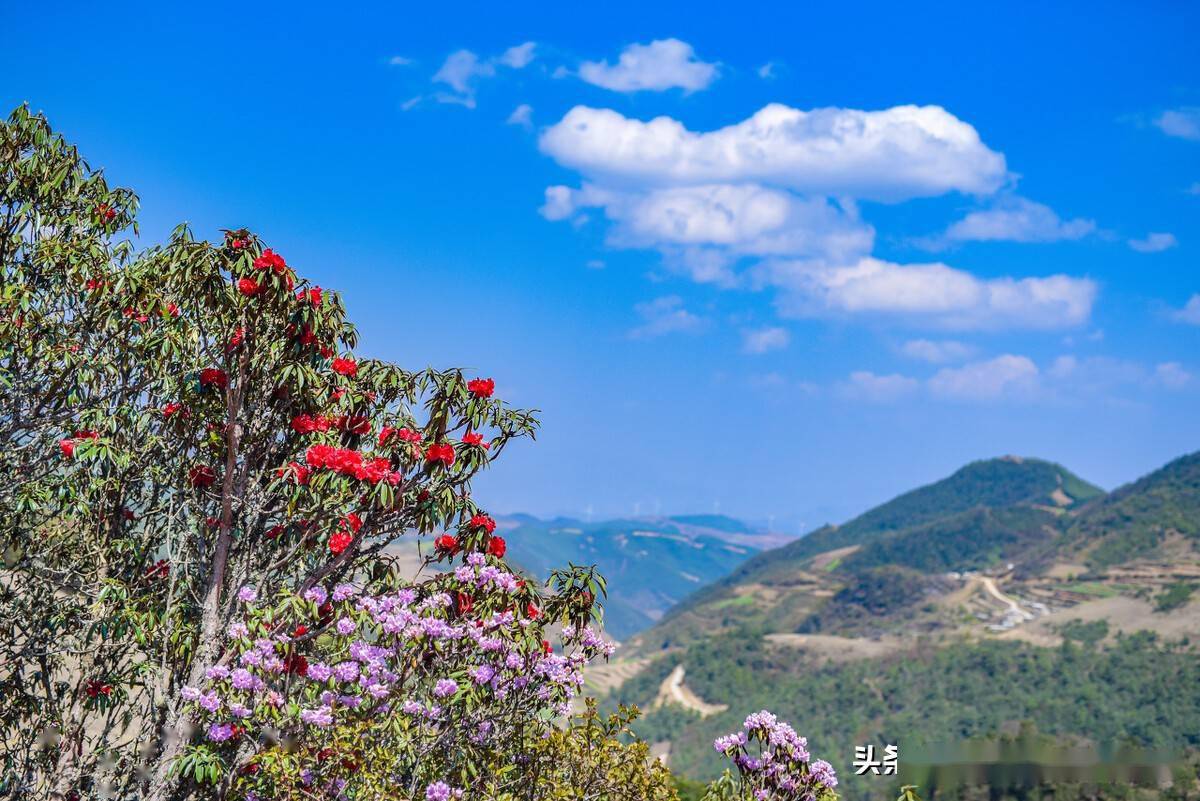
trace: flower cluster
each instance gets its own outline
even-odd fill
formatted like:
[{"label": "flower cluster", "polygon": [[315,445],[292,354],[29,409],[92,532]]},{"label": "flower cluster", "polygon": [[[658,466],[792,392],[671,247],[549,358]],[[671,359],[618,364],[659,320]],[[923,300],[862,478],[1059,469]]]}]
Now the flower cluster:
[{"label": "flower cluster", "polygon": [[744,721],[743,730],[715,739],[713,748],[732,759],[740,774],[745,794],[757,799],[775,799],[791,801],[831,798],[838,782],[833,767],[824,760],[810,760],[807,740],[796,733],[792,727],[767,711],[750,714]]},{"label": "flower cluster", "polygon": [[[452,571],[381,594],[368,594],[349,584],[310,588],[298,598],[281,598],[276,605],[260,605],[259,593],[247,586],[238,593],[242,614],[229,627],[224,659],[207,669],[205,683],[182,692],[208,741],[219,746],[270,728],[316,743],[335,741],[338,727],[361,726],[399,718],[408,742],[418,749],[464,738],[463,748],[497,747],[515,737],[534,738],[547,735],[583,686],[583,665],[597,656],[610,654],[613,647],[591,628],[564,628],[562,653],[556,653],[544,639],[530,588],[500,562],[475,551]],[[432,798],[458,798],[458,793],[445,780],[450,772],[423,776]],[[320,763],[312,767],[304,783],[323,788]],[[437,748],[456,759],[460,749]]]},{"label": "flower cluster", "polygon": [[305,461],[311,469],[326,469],[374,484],[386,482],[394,486],[400,483],[403,477],[399,471],[392,470],[390,461],[383,457],[370,459],[357,451],[324,444],[315,444],[308,448],[305,455]]}]

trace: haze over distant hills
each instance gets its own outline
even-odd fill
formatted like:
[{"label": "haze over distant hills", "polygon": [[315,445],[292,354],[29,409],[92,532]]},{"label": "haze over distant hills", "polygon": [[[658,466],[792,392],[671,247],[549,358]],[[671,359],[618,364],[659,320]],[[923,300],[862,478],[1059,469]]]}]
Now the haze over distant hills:
[{"label": "haze over distant hills", "polygon": [[569,518],[543,520],[527,515],[514,515],[497,518],[499,532],[507,539],[511,560],[544,579],[552,569],[565,566],[569,562],[598,565],[608,582],[610,595],[605,608],[605,627],[610,636],[621,640],[654,624],[666,611],[699,588],[721,578],[757,552],[780,545],[790,539],[785,535],[758,530],[740,521],[720,515],[687,515],[586,522]]}]

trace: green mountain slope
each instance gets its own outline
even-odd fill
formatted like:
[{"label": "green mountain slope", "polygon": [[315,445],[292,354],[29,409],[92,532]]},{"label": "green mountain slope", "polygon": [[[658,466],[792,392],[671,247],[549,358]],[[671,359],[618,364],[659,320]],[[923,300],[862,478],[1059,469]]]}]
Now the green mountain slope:
[{"label": "green mountain slope", "polygon": [[1085,508],[1068,530],[1064,550],[1078,552],[1094,567],[1107,567],[1138,557],[1156,553],[1172,534],[1194,541],[1200,539],[1200,451],[1177,459],[1148,475],[1117,490]]},{"label": "green mountain slope", "polygon": [[[947,478],[901,495],[840,526],[826,526],[781,547],[758,554],[715,583],[702,589],[668,613],[667,620],[686,617],[698,608],[742,597],[747,586],[780,587],[786,595],[799,580],[802,590],[812,557],[840,549],[860,548],[819,567],[817,572],[861,568],[893,563],[926,571],[968,570],[1013,557],[1030,545],[1057,536],[1058,516],[1102,495],[1103,491],[1055,463],[1029,458],[1005,457],[970,463]],[[686,622],[677,630],[654,631],[650,637],[662,642],[686,639],[695,627]],[[782,621],[795,625],[796,605],[805,606],[798,600],[783,612]],[[746,603],[740,607],[722,607],[743,617],[753,615],[754,609]],[[880,552],[862,547],[868,544],[880,546]]]}]

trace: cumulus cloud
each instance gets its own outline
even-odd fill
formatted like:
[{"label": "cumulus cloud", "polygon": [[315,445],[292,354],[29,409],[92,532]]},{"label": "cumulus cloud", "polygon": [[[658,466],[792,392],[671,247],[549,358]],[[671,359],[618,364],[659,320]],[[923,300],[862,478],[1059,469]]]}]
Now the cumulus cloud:
[{"label": "cumulus cloud", "polygon": [[672,118],[662,116],[645,123],[610,110],[576,106],[540,138],[541,150],[563,165],[609,183],[660,186],[724,183],[759,183],[807,193],[886,200],[934,196],[951,191],[991,193],[1009,179],[1003,156],[985,147],[974,128],[938,106],[901,106],[874,112],[832,108],[804,111],[773,103],[742,122],[712,132],[694,133]]},{"label": "cumulus cloud", "polygon": [[1010,197],[990,209],[971,212],[948,228],[939,241],[945,243],[954,243],[970,241],[1009,241],[1029,243],[1080,239],[1094,232],[1097,226],[1093,220],[1078,218],[1064,221],[1050,207],[1019,197]]},{"label": "cumulus cloud", "polygon": [[528,129],[532,129],[532,107],[528,104],[519,104],[506,120],[507,124],[520,126]]},{"label": "cumulus cloud", "polygon": [[641,324],[629,332],[630,337],[636,339],[652,338],[672,333],[694,333],[699,331],[705,326],[705,321],[685,308],[682,300],[678,295],[659,297],[653,301],[635,305],[635,311],[642,320]]},{"label": "cumulus cloud", "polygon": [[838,393],[844,397],[878,403],[892,402],[915,393],[919,387],[919,383],[916,379],[898,374],[881,375],[868,371],[855,371],[843,382],[836,387]]},{"label": "cumulus cloud", "polygon": [[963,361],[974,354],[974,348],[961,342],[953,340],[944,340],[936,341],[925,339],[913,339],[905,342],[900,349],[903,354],[911,358],[935,364]]},{"label": "cumulus cloud", "polygon": [[677,88],[690,92],[706,89],[718,76],[718,65],[700,60],[691,45],[677,39],[652,40],[649,44],[631,44],[622,51],[615,65],[607,61],[585,62],[579,68],[578,75],[584,82],[617,92],[660,91]]},{"label": "cumulus cloud", "polygon": [[605,188],[586,183],[578,190],[562,186],[548,187],[541,212],[547,219],[560,220],[588,208],[601,208],[610,223],[609,241],[613,246],[670,250],[674,256],[685,250],[692,261],[706,261],[698,251],[711,250],[708,259],[724,260],[723,253],[732,256],[797,256],[841,260],[854,259],[871,251],[875,230],[861,221],[853,205],[841,206],[820,197],[801,197],[791,193],[752,184],[719,184],[675,187],[637,191]]},{"label": "cumulus cloud", "polygon": [[440,102],[459,104],[469,108],[476,108],[477,81],[495,76],[499,66],[517,69],[525,67],[533,60],[535,43],[528,42],[508,49],[498,57],[483,59],[472,51],[464,49],[451,53],[431,79],[433,83],[448,86],[452,91],[439,92],[433,97]]},{"label": "cumulus cloud", "polygon": [[1196,293],[1191,296],[1183,308],[1176,311],[1173,316],[1177,321],[1195,325],[1200,325],[1200,293]]},{"label": "cumulus cloud", "polygon": [[1200,107],[1182,107],[1177,109],[1165,110],[1153,122],[1161,131],[1169,136],[1195,141],[1200,141]]},{"label": "cumulus cloud", "polygon": [[830,314],[883,314],[920,319],[941,327],[960,329],[992,329],[1003,328],[1052,329],[1079,325],[1088,319],[1098,289],[1093,281],[1059,274],[1041,278],[1009,278],[983,279],[941,263],[903,265],[868,257],[848,266],[830,266],[812,262],[775,260],[763,263],[760,273],[764,281],[782,289],[780,311],[789,316],[818,316]]},{"label": "cumulus cloud", "polygon": [[1173,234],[1164,232],[1152,232],[1142,239],[1129,239],[1128,246],[1139,253],[1155,253],[1167,250],[1176,246],[1179,242]]},{"label": "cumulus cloud", "polygon": [[930,392],[939,397],[958,400],[991,400],[1009,397],[1028,397],[1036,391],[1039,373],[1037,366],[1028,357],[1008,354],[988,360],[971,363],[957,368],[941,368],[928,382]]},{"label": "cumulus cloud", "polygon": [[[1089,318],[1098,288],[1092,280],[1067,276],[981,278],[942,263],[903,265],[872,258],[876,231],[859,214],[858,200],[899,201],[948,193],[992,194],[1011,181],[1003,156],[986,147],[973,127],[937,106],[901,106],[873,112],[834,108],[804,111],[773,103],[740,123],[707,132],[693,132],[668,116],[642,122],[611,110],[577,106],[539,136],[541,151],[582,175],[580,186],[549,186],[541,212],[546,218],[584,224],[593,208],[603,210],[609,246],[658,250],[667,269],[722,287],[747,286],[776,290],[778,307],[784,316],[889,315],[936,327],[968,329],[1051,329],[1079,325]],[[1033,241],[1081,237],[1096,228],[1089,219],[1062,220],[1048,207],[1011,196],[954,224],[947,235],[955,240],[1005,238]]]},{"label": "cumulus cloud", "polygon": [[765,327],[765,328],[743,331],[743,351],[750,354],[762,354],[774,350],[785,348],[790,342],[790,333],[782,327]]}]

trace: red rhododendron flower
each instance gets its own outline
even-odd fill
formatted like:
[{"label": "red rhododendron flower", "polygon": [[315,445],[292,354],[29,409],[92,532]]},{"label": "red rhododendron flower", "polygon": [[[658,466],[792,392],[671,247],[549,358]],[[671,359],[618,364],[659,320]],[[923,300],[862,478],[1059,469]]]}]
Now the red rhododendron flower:
[{"label": "red rhododendron flower", "polygon": [[164,417],[171,417],[182,409],[182,404],[177,402],[169,402],[163,406],[161,411]]},{"label": "red rhododendron flower", "polygon": [[266,530],[264,536],[268,539],[276,539],[286,528],[282,525],[276,525]]},{"label": "red rhododendron flower", "polygon": [[81,430],[76,430],[72,435],[74,439],[85,439],[98,440],[100,435],[96,431],[88,429],[83,429]]},{"label": "red rhododendron flower", "polygon": [[359,415],[352,416],[340,416],[335,419],[336,427],[340,430],[353,434],[360,435],[369,433],[370,429],[370,422],[367,417]]},{"label": "red rhododendron flower", "polygon": [[99,695],[110,696],[112,689],[111,685],[106,684],[96,679],[91,679],[86,683],[85,691],[90,698],[95,698]]},{"label": "red rhododendron flower", "polygon": [[459,544],[457,538],[449,534],[444,534],[435,539],[434,544],[435,548],[439,551],[453,555],[459,551]]},{"label": "red rhododendron flower", "polygon": [[308,666],[307,660],[303,655],[296,653],[290,653],[284,661],[285,668],[287,672],[295,675],[304,676],[307,674]]},{"label": "red rhododendron flower", "polygon": [[360,517],[356,513],[350,512],[343,519],[343,523],[349,527],[354,533],[358,533],[362,527],[363,523]]},{"label": "red rhododendron flower", "polygon": [[210,386],[225,387],[228,383],[228,377],[224,371],[216,368],[207,368],[201,370],[199,378],[201,386]]},{"label": "red rhododendron flower", "polygon": [[331,369],[336,373],[349,377],[354,377],[357,373],[358,366],[353,358],[347,358],[340,357],[333,359],[331,365]]},{"label": "red rhododendron flower", "polygon": [[166,310],[169,315],[173,317],[180,317],[180,310],[177,304],[171,302],[167,304]]},{"label": "red rhododendron flower", "polygon": [[214,472],[210,467],[203,465],[198,465],[191,468],[189,472],[189,480],[193,487],[200,488],[206,488],[210,486],[214,483],[216,477]]},{"label": "red rhododendron flower", "polygon": [[464,615],[470,613],[473,608],[473,601],[470,595],[464,592],[459,591],[456,598],[457,604],[457,611],[459,615]]},{"label": "red rhododendron flower", "polygon": [[471,446],[479,446],[485,449],[490,448],[490,443],[483,442],[483,434],[475,432],[477,433],[465,433],[462,440],[464,444]]},{"label": "red rhododendron flower", "polygon": [[378,439],[378,444],[381,448],[393,434],[396,433],[396,429],[385,425],[381,429]]},{"label": "red rhododendron flower", "polygon": [[116,211],[106,204],[99,204],[96,208],[96,215],[103,223],[107,223],[116,217]]},{"label": "red rhododendron flower", "polygon": [[253,296],[260,291],[260,286],[255,280],[248,277],[244,277],[237,280],[236,287],[240,293],[248,297]]},{"label": "red rhododendron flower", "polygon": [[230,241],[230,248],[234,250],[239,250],[244,248],[247,244],[246,240],[239,238],[235,238]]},{"label": "red rhododendron flower", "polygon": [[420,443],[423,437],[419,432],[411,430],[407,428],[402,428],[397,433],[398,438],[405,442],[414,443]]},{"label": "red rhododendron flower", "polygon": [[323,291],[321,287],[317,286],[306,290],[300,290],[296,295],[297,300],[301,302],[307,302],[314,307],[320,307],[323,301]]},{"label": "red rhododendron flower", "polygon": [[74,440],[67,438],[60,441],[59,445],[62,455],[66,458],[72,458],[74,454],[75,446]]},{"label": "red rhododendron flower", "polygon": [[527,617],[531,619],[537,619],[541,613],[538,607],[532,602],[528,602],[526,609]]},{"label": "red rhododendron flower", "polygon": [[295,638],[301,637],[308,633],[308,629],[306,625],[301,624],[296,626],[291,636]]},{"label": "red rhododendron flower", "polygon": [[455,457],[455,453],[452,445],[448,444],[433,444],[427,450],[425,456],[427,462],[441,462],[444,466],[448,467],[453,464]]},{"label": "red rhododendron flower", "polygon": [[308,467],[298,462],[292,461],[285,467],[277,469],[277,476],[282,478],[288,475],[292,476],[297,484],[304,485],[308,483],[310,472]]},{"label": "red rhododendron flower", "polygon": [[331,422],[329,418],[322,416],[314,416],[306,414],[301,414],[293,418],[291,422],[291,426],[297,433],[306,434],[316,432],[325,432],[329,430],[331,426]]},{"label": "red rhododendron flower", "polygon": [[335,555],[340,554],[346,550],[353,541],[353,535],[345,531],[337,531],[330,537],[328,545],[330,552]]},{"label": "red rhododendron flower", "polygon": [[502,558],[506,552],[506,542],[501,536],[492,536],[489,540],[487,546],[487,553],[498,558]]},{"label": "red rhododendron flower", "polygon": [[470,520],[468,525],[472,528],[484,528],[489,535],[496,529],[496,523],[493,518],[485,514],[475,514]]},{"label": "red rhododendron flower", "polygon": [[549,655],[552,651],[551,643],[547,640],[542,640],[542,650],[545,655]]},{"label": "red rhododendron flower", "polygon": [[469,391],[477,397],[482,398],[491,397],[494,392],[495,384],[494,380],[490,378],[484,379],[477,378],[468,382],[467,387]]},{"label": "red rhododendron flower", "polygon": [[287,269],[287,265],[284,258],[270,249],[266,249],[253,263],[254,268],[262,270],[270,269],[276,273],[282,275]]}]

